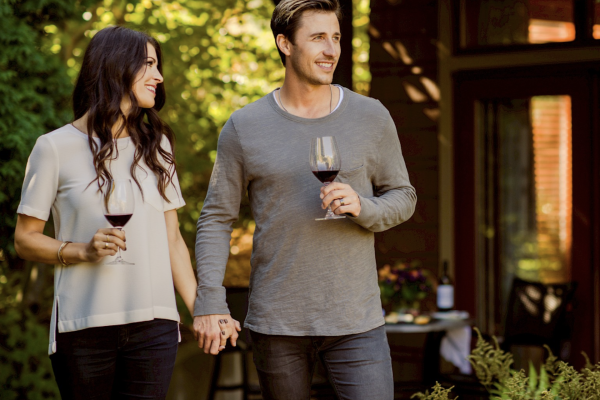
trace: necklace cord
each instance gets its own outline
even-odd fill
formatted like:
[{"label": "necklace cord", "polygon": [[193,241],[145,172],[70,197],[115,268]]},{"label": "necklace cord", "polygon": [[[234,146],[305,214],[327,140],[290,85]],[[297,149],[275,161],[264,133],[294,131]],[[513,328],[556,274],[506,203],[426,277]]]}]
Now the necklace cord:
[{"label": "necklace cord", "polygon": [[[281,99],[281,88],[279,88],[278,91],[279,104],[280,104],[284,111],[288,112],[289,113],[283,104],[282,100]],[[329,84],[330,90],[330,115],[332,112],[332,99],[333,95],[332,90],[332,86],[333,85]]]}]

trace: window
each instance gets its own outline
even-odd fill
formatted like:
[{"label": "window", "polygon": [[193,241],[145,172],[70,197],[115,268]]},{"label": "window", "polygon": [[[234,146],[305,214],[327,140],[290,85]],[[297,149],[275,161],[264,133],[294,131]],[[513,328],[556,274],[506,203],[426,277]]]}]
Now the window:
[{"label": "window", "polygon": [[597,40],[600,39],[600,1],[598,0],[594,0],[594,15],[593,34],[593,38]]},{"label": "window", "polygon": [[[535,96],[527,98],[506,98],[479,101],[476,112],[478,149],[480,170],[478,199],[480,212],[478,224],[481,239],[479,253],[480,263],[499,280],[493,284],[500,307],[506,306],[513,277],[546,284],[568,282],[571,278],[572,211],[571,96]],[[498,316],[504,315],[505,309],[499,309]]]},{"label": "window", "polygon": [[[464,49],[469,48],[496,46],[523,45],[563,42],[571,42],[575,40],[576,34],[574,19],[574,0],[483,0],[479,1],[465,0],[460,0],[459,24],[460,28],[460,47]],[[600,24],[598,28],[600,35]]]}]

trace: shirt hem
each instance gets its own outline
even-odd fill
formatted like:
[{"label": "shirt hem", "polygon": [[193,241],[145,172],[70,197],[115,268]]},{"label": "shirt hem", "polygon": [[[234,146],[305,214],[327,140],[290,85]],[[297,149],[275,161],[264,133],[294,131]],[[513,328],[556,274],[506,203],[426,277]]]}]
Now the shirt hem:
[{"label": "shirt hem", "polygon": [[137,310],[121,313],[98,315],[88,317],[74,320],[62,321],[58,321],[58,331],[62,333],[76,331],[88,328],[105,326],[109,326],[148,321],[155,319],[163,319],[172,320],[179,322],[180,320],[178,312],[174,309],[165,307],[154,307],[149,309]]},{"label": "shirt hem", "polygon": [[44,211],[38,210],[26,205],[19,205],[18,209],[17,210],[17,214],[22,214],[30,216],[44,221],[48,221],[49,217],[49,211]]},{"label": "shirt hem", "polygon": [[185,201],[181,199],[177,204],[174,202],[169,203],[165,202],[164,210],[165,212],[173,210],[176,210],[185,206],[186,204],[186,202]]},{"label": "shirt hem", "polygon": [[270,335],[295,336],[341,336],[364,333],[384,325],[385,322],[383,318],[377,320],[362,327],[356,327],[352,329],[340,329],[332,328],[325,330],[318,329],[314,330],[292,331],[284,329],[271,328],[265,327],[260,327],[250,323],[244,323],[244,327],[261,334]]}]

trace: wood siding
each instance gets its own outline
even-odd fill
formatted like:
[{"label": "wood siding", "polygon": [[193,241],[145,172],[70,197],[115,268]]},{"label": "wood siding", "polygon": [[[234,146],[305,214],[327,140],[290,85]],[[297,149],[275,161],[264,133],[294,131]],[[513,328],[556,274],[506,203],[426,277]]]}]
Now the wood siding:
[{"label": "wood siding", "polygon": [[401,260],[421,260],[424,266],[437,274],[439,263],[438,227],[439,223],[438,168],[438,144],[439,90],[437,86],[437,54],[436,45],[438,33],[437,1],[413,0],[400,1],[388,0],[371,0],[371,25],[369,32],[371,37],[370,66],[372,77],[370,96],[381,101],[390,112],[395,122],[412,184],[416,187],[418,200],[415,214],[409,221],[393,229],[376,235],[376,248],[379,266]]}]

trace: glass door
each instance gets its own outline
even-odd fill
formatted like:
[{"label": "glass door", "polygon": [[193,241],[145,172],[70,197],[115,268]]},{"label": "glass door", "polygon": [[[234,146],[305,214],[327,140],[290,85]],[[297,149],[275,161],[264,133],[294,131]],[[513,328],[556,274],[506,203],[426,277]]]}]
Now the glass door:
[{"label": "glass door", "polygon": [[499,317],[505,315],[513,278],[518,277],[524,280],[546,284],[571,282],[571,268],[570,259],[572,239],[572,151],[571,96],[565,95],[513,98],[480,99],[476,104],[476,133],[478,160],[478,219],[479,231],[478,264],[487,266],[486,270],[493,271],[494,284],[490,292],[497,293],[495,314]]},{"label": "glass door", "polygon": [[575,293],[576,319],[573,330],[573,355],[583,350],[591,354],[599,350],[595,332],[598,328],[598,300],[594,280],[598,275],[594,268],[594,219],[599,210],[594,210],[597,195],[593,187],[594,172],[593,149],[597,102],[594,87],[599,82],[592,71],[571,66],[565,69],[547,68],[460,73],[455,78],[454,128],[455,208],[455,257],[458,306],[471,311],[476,317],[477,325],[488,333],[502,336],[513,277],[545,284],[556,284],[576,281],[579,285]]}]

